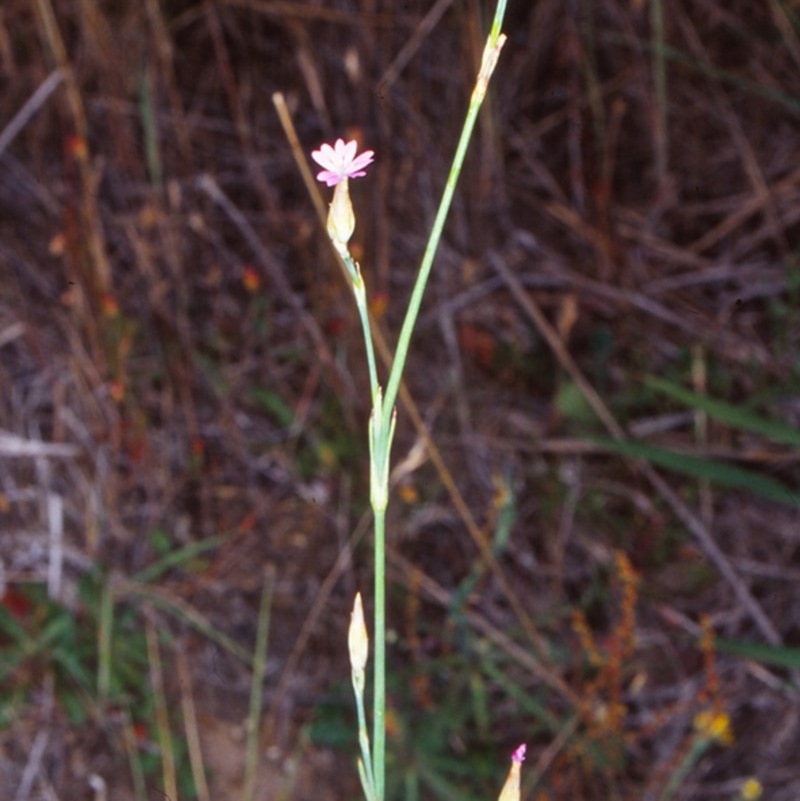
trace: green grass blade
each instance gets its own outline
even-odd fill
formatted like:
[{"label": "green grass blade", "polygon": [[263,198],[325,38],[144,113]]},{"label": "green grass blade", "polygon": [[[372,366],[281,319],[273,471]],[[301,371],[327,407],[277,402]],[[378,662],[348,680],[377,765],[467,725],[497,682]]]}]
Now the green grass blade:
[{"label": "green grass blade", "polygon": [[247,742],[246,749],[244,787],[242,793],[242,801],[251,801],[255,798],[258,761],[259,736],[262,705],[263,687],[266,671],[267,650],[272,607],[272,602],[275,579],[275,567],[268,563],[264,573],[264,581],[258,619],[256,644],[253,656],[253,668],[248,716],[246,722]]},{"label": "green grass blade", "polygon": [[717,651],[751,659],[765,665],[796,670],[800,668],[800,648],[796,648],[718,639],[714,639],[714,646]]},{"label": "green grass blade", "polygon": [[715,484],[736,489],[742,489],[770,500],[785,504],[795,508],[800,508],[800,493],[775,480],[751,471],[726,463],[687,455],[643,443],[606,440],[593,440],[608,450],[627,456],[643,460],[678,473],[696,478],[706,479]]},{"label": "green grass blade", "polygon": [[295,413],[289,404],[287,404],[279,394],[273,390],[262,387],[256,387],[250,393],[250,397],[275,419],[278,425],[283,428],[288,429],[292,427],[295,421]]},{"label": "green grass blade", "polygon": [[191,543],[168,554],[164,557],[138,573],[133,577],[132,581],[142,584],[152,582],[169,570],[182,564],[207,551],[217,547],[226,541],[227,535],[217,535],[200,541]]},{"label": "green grass blade", "polygon": [[112,665],[112,637],[114,621],[114,598],[111,583],[108,579],[102,586],[97,633],[98,651],[97,678],[97,694],[99,704],[103,707],[108,699],[111,685]]},{"label": "green grass blade", "polygon": [[647,376],[645,385],[683,404],[705,412],[715,420],[731,427],[761,435],[775,442],[795,447],[800,447],[800,430],[784,423],[767,419],[743,407],[715,400],[703,395],[697,394],[662,379]]},{"label": "green grass blade", "polygon": [[[505,549],[510,539],[511,533],[516,516],[516,504],[511,483],[507,477],[502,477],[502,484],[498,487],[499,503],[497,509],[497,517],[491,551],[495,556],[499,556]],[[450,605],[449,615],[455,620],[461,622],[467,600],[488,568],[483,559],[478,558],[467,575],[453,594]]]},{"label": "green grass blade", "polygon": [[180,599],[168,597],[156,587],[152,585],[142,585],[137,583],[126,586],[125,595],[136,596],[151,603],[164,611],[189,624],[199,632],[213,641],[248,665],[252,666],[252,659],[248,651],[223,632],[219,630],[201,613]]},{"label": "green grass blade", "polygon": [[[795,115],[800,113],[800,97],[793,93],[745,78],[735,72],[701,61],[680,49],[664,45],[663,50],[665,58],[675,64],[681,65],[707,78],[732,87],[740,91],[781,105]],[[605,42],[636,50],[648,51],[654,46],[650,43],[643,42],[635,37],[613,33],[607,33],[602,37]]]}]

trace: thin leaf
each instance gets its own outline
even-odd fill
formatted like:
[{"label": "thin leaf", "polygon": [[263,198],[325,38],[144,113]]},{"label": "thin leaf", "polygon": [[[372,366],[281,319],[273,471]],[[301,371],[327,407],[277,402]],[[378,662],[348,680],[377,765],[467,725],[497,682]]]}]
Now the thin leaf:
[{"label": "thin leaf", "polygon": [[279,394],[272,390],[264,388],[254,388],[250,394],[252,399],[256,401],[265,411],[269,413],[282,428],[290,428],[294,422],[295,418],[294,410],[283,400]]},{"label": "thin leaf", "polygon": [[758,434],[781,444],[800,447],[800,430],[784,423],[767,419],[743,407],[715,400],[703,395],[697,394],[662,379],[654,377],[646,377],[645,384],[649,387],[693,408],[703,411],[716,420],[731,427]]},{"label": "thin leaf", "polygon": [[714,644],[715,649],[721,652],[732,654],[753,660],[766,665],[791,669],[800,669],[800,648],[796,648],[744,642],[715,639]]},{"label": "thin leaf", "polygon": [[643,460],[691,477],[706,479],[719,485],[746,490],[762,497],[800,509],[800,494],[779,482],[757,473],[729,464],[679,453],[639,442],[604,440],[593,440],[608,450]]},{"label": "thin leaf", "polygon": [[135,575],[132,580],[142,584],[151,582],[169,570],[191,560],[193,558],[224,543],[227,539],[226,535],[216,535],[200,541],[191,543],[172,552]]}]

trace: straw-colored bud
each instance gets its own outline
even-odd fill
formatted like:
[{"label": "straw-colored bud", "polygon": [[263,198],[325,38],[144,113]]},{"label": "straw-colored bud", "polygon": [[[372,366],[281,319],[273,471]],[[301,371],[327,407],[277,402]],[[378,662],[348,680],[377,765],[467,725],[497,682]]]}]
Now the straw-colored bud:
[{"label": "straw-colored bud", "polygon": [[360,592],[356,594],[348,635],[348,643],[351,666],[354,673],[364,673],[368,657],[368,635],[366,627],[361,596]]},{"label": "straw-colored bud", "polygon": [[512,756],[512,764],[505,783],[500,793],[498,801],[520,801],[520,787],[521,765],[525,758],[526,746],[523,744],[517,748]]},{"label": "straw-colored bud", "polygon": [[338,247],[346,247],[354,231],[355,225],[355,216],[349,193],[348,179],[344,178],[335,185],[333,198],[330,204],[327,222],[327,231],[334,244]]}]

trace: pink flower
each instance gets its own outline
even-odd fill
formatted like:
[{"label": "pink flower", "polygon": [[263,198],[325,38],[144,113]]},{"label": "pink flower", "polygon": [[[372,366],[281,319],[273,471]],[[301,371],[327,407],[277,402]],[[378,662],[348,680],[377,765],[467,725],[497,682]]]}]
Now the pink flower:
[{"label": "pink flower", "polygon": [[498,801],[520,801],[521,791],[520,787],[521,779],[521,765],[525,758],[526,747],[523,743],[512,753],[512,764],[505,783],[499,796]]},{"label": "pink flower", "polygon": [[346,143],[341,138],[336,140],[334,147],[324,142],[319,149],[312,152],[312,158],[320,165],[325,168],[316,175],[317,179],[329,186],[335,186],[345,179],[361,177],[366,174],[365,168],[374,161],[374,151],[368,149],[356,157],[357,143],[354,139]]}]

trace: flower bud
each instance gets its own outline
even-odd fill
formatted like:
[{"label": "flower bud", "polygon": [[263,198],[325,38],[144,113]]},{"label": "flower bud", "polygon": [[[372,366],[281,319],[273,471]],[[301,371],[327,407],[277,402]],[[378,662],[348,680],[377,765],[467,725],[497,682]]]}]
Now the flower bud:
[{"label": "flower bud", "polygon": [[351,666],[354,673],[364,673],[368,657],[368,636],[364,618],[363,607],[360,593],[356,593],[348,635],[348,644]]},{"label": "flower bud", "polygon": [[333,198],[329,208],[329,212],[327,220],[327,231],[336,248],[345,248],[354,231],[355,225],[355,216],[349,194],[348,179],[344,178],[335,185]]},{"label": "flower bud", "polygon": [[525,757],[526,747],[523,743],[514,752],[512,756],[512,765],[504,785],[499,796],[498,801],[520,801],[520,785],[521,765]]}]

